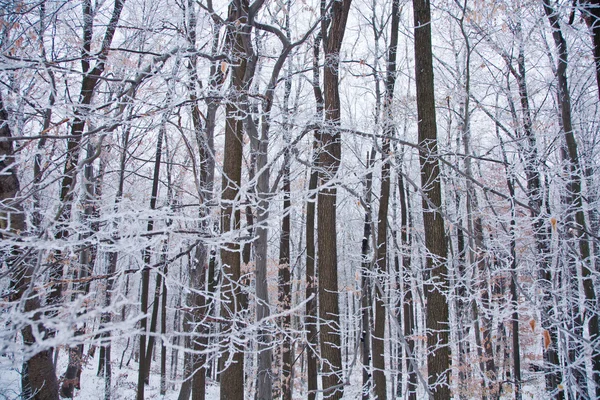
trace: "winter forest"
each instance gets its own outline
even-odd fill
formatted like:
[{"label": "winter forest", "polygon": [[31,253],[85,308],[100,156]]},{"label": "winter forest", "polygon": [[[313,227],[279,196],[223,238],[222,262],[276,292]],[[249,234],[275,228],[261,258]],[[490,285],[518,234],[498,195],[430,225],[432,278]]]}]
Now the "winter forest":
[{"label": "winter forest", "polygon": [[600,399],[600,0],[0,0],[0,398],[52,400],[62,398],[117,400],[174,399],[270,400],[275,399]]}]

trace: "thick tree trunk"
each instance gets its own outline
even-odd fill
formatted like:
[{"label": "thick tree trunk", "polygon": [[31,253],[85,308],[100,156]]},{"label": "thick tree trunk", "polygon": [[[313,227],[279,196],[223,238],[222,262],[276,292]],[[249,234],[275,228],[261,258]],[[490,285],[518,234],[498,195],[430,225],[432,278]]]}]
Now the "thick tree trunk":
[{"label": "thick tree trunk", "polygon": [[339,322],[337,246],[337,227],[336,208],[337,190],[331,181],[335,180],[341,160],[341,138],[338,128],[340,120],[340,106],[338,74],[339,66],[339,55],[349,11],[351,0],[345,0],[333,3],[331,11],[331,24],[326,37],[324,37],[325,60],[324,75],[324,101],[325,125],[321,133],[321,142],[319,158],[321,185],[318,196],[318,243],[319,305],[320,317],[323,322],[320,331],[320,335],[324,398],[333,400],[342,398],[343,392],[340,327]]},{"label": "thick tree trunk", "polygon": [[413,0],[415,31],[415,75],[417,92],[418,138],[420,148],[421,182],[423,194],[422,202],[426,250],[426,269],[427,273],[424,293],[427,303],[426,314],[429,388],[433,393],[434,400],[451,398],[450,381],[449,313],[446,295],[448,294],[448,275],[446,263],[447,253],[447,243],[442,212],[441,188],[437,144],[437,134],[431,32],[430,0]]},{"label": "thick tree trunk", "polygon": [[[247,61],[243,35],[248,34],[243,24],[238,24],[236,28],[230,28],[229,35],[236,66],[232,66],[232,85],[234,99],[226,106],[226,119],[222,187],[221,218],[221,231],[224,237],[239,229],[241,216],[239,200],[237,199],[242,182],[241,178],[243,151],[243,121],[246,116],[240,108],[243,92],[245,90]],[[221,292],[221,341],[223,369],[220,375],[221,388],[219,397],[223,400],[244,400],[244,350],[231,340],[238,330],[237,325],[241,323],[242,302],[241,283],[241,250],[238,241],[231,240],[225,242],[221,248],[222,275]],[[230,18],[240,21],[248,15],[248,1],[240,1],[241,10],[232,5],[230,9]]]},{"label": "thick tree trunk", "polygon": [[[41,321],[41,312],[35,310],[41,309],[41,301],[39,295],[32,291],[31,285],[35,270],[35,257],[27,256],[27,249],[14,247],[10,254],[6,254],[5,262],[10,272],[11,286],[13,293],[11,300],[18,301],[26,298],[23,311],[27,313],[34,313],[32,321],[21,330],[24,346],[35,346],[37,335],[45,336],[46,329]],[[19,198],[20,185],[18,178],[12,141],[0,141],[0,171],[4,171],[0,176],[0,201],[3,206],[0,212],[0,238],[10,238],[17,235],[25,235],[27,231],[23,207]],[[41,400],[59,400],[59,387],[53,362],[51,348],[40,351],[24,362],[24,369],[22,379],[24,397],[38,393],[35,398]],[[12,137],[8,121],[8,114],[4,106],[3,100],[0,93],[0,138],[4,139]]]}]

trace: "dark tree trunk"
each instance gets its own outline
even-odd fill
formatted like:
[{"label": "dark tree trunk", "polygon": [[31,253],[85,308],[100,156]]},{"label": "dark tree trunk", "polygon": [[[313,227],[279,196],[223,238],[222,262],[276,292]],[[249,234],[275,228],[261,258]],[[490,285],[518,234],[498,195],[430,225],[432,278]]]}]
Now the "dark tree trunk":
[{"label": "dark tree trunk", "polygon": [[[318,346],[317,299],[315,263],[315,214],[316,192],[318,181],[318,154],[317,147],[320,140],[319,130],[315,130],[313,144],[313,159],[309,183],[309,197],[306,206],[306,302],[306,316],[305,323],[307,334],[307,378],[308,400],[316,400],[318,372]],[[316,116],[320,121],[323,117],[324,102],[320,82],[320,69],[319,62],[322,37],[320,32],[315,39],[313,46],[313,79],[312,83],[316,106]]]},{"label": "dark tree trunk", "polygon": [[385,95],[383,107],[383,131],[384,137],[382,147],[382,154],[381,189],[379,201],[377,243],[376,256],[377,263],[376,278],[381,282],[375,289],[375,307],[374,330],[372,340],[374,387],[374,394],[378,399],[383,400],[387,399],[387,388],[385,370],[385,353],[384,348],[385,340],[386,307],[383,302],[386,297],[385,288],[385,282],[387,278],[387,235],[388,225],[387,220],[390,194],[391,148],[390,141],[395,135],[392,106],[396,77],[396,65],[399,19],[399,0],[394,0],[392,4],[392,13],[390,39],[387,61],[387,74],[385,88]]},{"label": "dark tree trunk", "polygon": [[[241,183],[242,162],[243,154],[243,120],[245,116],[240,107],[245,88],[247,61],[243,35],[250,33],[244,29],[250,28],[240,23],[237,27],[231,27],[228,33],[236,66],[232,66],[232,84],[234,100],[227,104],[222,185],[221,232],[225,235],[240,228],[241,215],[239,205],[235,205]],[[223,244],[221,251],[222,272],[221,295],[221,324],[222,362],[226,362],[220,375],[221,388],[219,397],[223,400],[244,400],[244,350],[232,342],[232,337],[238,329],[236,325],[240,323],[242,309],[241,276],[241,250],[238,242],[231,241]],[[237,20],[246,19],[248,15],[248,2],[243,0],[237,3],[240,8],[235,5],[230,5],[230,17]]]},{"label": "dark tree trunk", "polygon": [[290,199],[289,154],[286,154],[284,161],[284,168],[283,185],[282,190],[284,194],[283,214],[280,244],[278,282],[279,280],[279,302],[283,315],[282,320],[283,340],[281,346],[281,391],[283,400],[291,400],[292,396],[292,342],[290,329],[291,327],[291,317],[289,313],[291,305],[290,248],[290,214],[291,203]]},{"label": "dark tree trunk", "polygon": [[341,398],[343,394],[340,327],[339,322],[337,246],[337,229],[336,206],[337,190],[335,186],[327,185],[336,178],[341,159],[341,138],[338,128],[340,121],[340,106],[338,74],[339,66],[339,55],[349,11],[351,0],[344,0],[333,3],[331,10],[331,22],[327,35],[323,30],[325,56],[324,79],[324,101],[325,125],[321,133],[321,141],[319,157],[320,177],[322,186],[318,195],[318,235],[319,313],[323,323],[320,330],[321,358],[324,362],[322,366],[324,398],[335,400]]},{"label": "dark tree trunk", "polygon": [[[83,241],[91,236],[93,231],[98,232],[98,224],[90,221],[97,213],[95,209],[95,203],[100,194],[98,190],[97,194],[93,166],[95,150],[91,143],[88,143],[86,159],[89,161],[85,164],[83,173],[84,181],[84,212],[82,218],[87,226],[88,231],[82,234],[80,239]],[[61,387],[61,396],[67,398],[72,398],[74,394],[74,389],[81,389],[80,377],[82,369],[83,359],[83,344],[68,347],[69,359],[68,364]],[[78,295],[85,296],[89,294],[89,282],[85,279],[92,274],[96,256],[96,246],[86,245],[80,250],[79,259],[79,272],[77,276],[74,276],[75,280],[73,287],[72,300]],[[86,326],[84,322],[81,327],[75,330],[75,336],[82,336],[85,332]],[[80,314],[86,312],[83,309]]]},{"label": "dark tree trunk", "polygon": [[[417,382],[417,372],[415,368],[417,361],[415,357],[415,341],[413,338],[415,327],[415,308],[412,291],[411,282],[413,278],[413,274],[411,270],[411,242],[412,240],[409,213],[410,215],[410,202],[408,188],[405,188],[404,178],[402,170],[398,170],[398,183],[399,199],[401,210],[401,231],[400,236],[401,244],[401,248],[404,254],[402,258],[402,269],[397,269],[397,276],[404,281],[404,297],[399,299],[399,308],[402,307],[402,318],[403,332],[405,343],[404,355],[408,374],[406,391],[408,400],[416,400]],[[399,376],[399,388],[402,377]]]},{"label": "dark tree trunk", "polygon": [[[107,57],[118,25],[125,0],[115,0],[112,16],[107,26],[100,51],[98,54],[95,66],[92,68],[90,64],[91,58],[91,44],[93,33],[93,19],[91,1],[85,0],[83,6],[84,18],[82,58],[81,62],[83,75],[78,106],[74,111],[74,118],[71,125],[70,137],[67,141],[67,151],[60,193],[61,211],[58,218],[59,228],[56,234],[56,240],[66,240],[69,235],[68,223],[70,220],[80,153],[80,146],[87,117],[86,113],[91,102],[98,83],[105,69]],[[49,291],[48,300],[49,304],[58,305],[62,296],[62,284],[53,284],[52,290]],[[63,265],[61,261],[63,255],[57,254],[56,261],[50,273],[52,279],[61,280]]]},{"label": "dark tree trunk", "polygon": [[167,348],[164,339],[166,335],[167,311],[167,291],[166,278],[168,270],[168,266],[165,262],[163,270],[165,277],[162,282],[161,295],[161,341],[161,367],[160,390],[160,395],[165,395],[167,388],[167,373],[166,368],[167,352]]},{"label": "dark tree trunk", "polygon": [[451,398],[450,381],[449,315],[447,300],[448,288],[446,259],[447,255],[447,244],[442,213],[441,187],[437,145],[437,136],[431,30],[430,0],[413,0],[415,31],[415,74],[417,93],[418,131],[418,140],[420,148],[421,182],[423,194],[422,206],[427,254],[426,259],[426,267],[427,273],[424,294],[427,302],[426,315],[427,339],[427,362],[429,378],[428,383],[434,399],[447,399]]},{"label": "dark tree trunk", "polygon": [[[7,254],[5,260],[10,272],[12,294],[11,301],[17,301],[27,295],[23,311],[28,313],[35,312],[32,321],[21,330],[23,341],[26,346],[34,346],[36,342],[35,329],[44,337],[46,330],[41,320],[41,312],[37,311],[41,308],[41,301],[39,295],[32,290],[31,285],[35,272],[35,258],[27,254],[27,249],[15,247]],[[0,176],[0,201],[5,206],[0,213],[0,227],[2,239],[17,235],[25,235],[27,231],[24,212],[19,196],[20,188],[17,172],[12,141],[0,141],[0,171],[4,171]],[[22,390],[25,397],[37,393],[36,399],[43,400],[59,400],[59,387],[53,362],[51,348],[39,352],[25,361],[22,379]],[[0,93],[0,139],[11,138],[11,133],[8,120],[8,115]]]},{"label": "dark tree trunk", "polygon": [[[548,369],[545,374],[546,387],[549,392],[556,392],[559,400],[564,398],[564,391],[558,391],[558,386],[562,381],[562,373],[556,345],[558,337],[556,327],[551,321],[553,308],[551,295],[553,278],[549,258],[550,247],[549,242],[550,235],[548,227],[544,222],[543,197],[540,174],[540,160],[537,148],[537,141],[533,129],[527,84],[525,59],[523,46],[520,46],[516,70],[511,63],[507,61],[509,69],[517,82],[521,107],[522,119],[522,135],[518,138],[524,141],[518,145],[522,154],[527,182],[526,186],[527,190],[528,203],[533,221],[534,236],[539,256],[537,264],[538,274],[543,300],[542,325],[548,332],[551,344],[544,352],[544,359],[548,365]],[[512,112],[517,120],[517,113],[513,106]],[[517,26],[518,31],[522,28]]]},{"label": "dark tree trunk", "polygon": [[[284,152],[282,189],[283,195],[283,215],[281,226],[278,279],[279,285],[279,302],[283,315],[281,323],[284,336],[281,346],[281,382],[282,400],[292,400],[293,386],[293,348],[291,328],[292,324],[290,312],[292,304],[292,290],[290,256],[290,241],[291,229],[290,225],[291,197],[290,171],[291,157],[290,149],[286,148]],[[292,83],[289,66],[285,82],[283,103],[284,121],[283,127],[284,133],[284,140],[289,144],[289,123],[288,119],[289,111],[289,100],[291,93]],[[285,22],[286,31],[289,39],[289,15],[285,16]],[[291,5],[288,0],[288,7]]]},{"label": "dark tree trunk", "polygon": [[590,31],[592,40],[594,60],[598,93],[600,98],[600,0],[581,0],[581,7],[584,19]]},{"label": "dark tree trunk", "polygon": [[[549,0],[544,0],[544,10],[552,29],[552,33],[558,55],[558,62],[556,72],[558,83],[558,102],[560,110],[560,124],[564,132],[567,151],[566,156],[568,163],[568,198],[569,204],[575,212],[575,220],[578,230],[575,235],[578,240],[581,271],[581,275],[583,282],[583,292],[586,303],[581,316],[574,321],[580,325],[578,330],[583,334],[582,323],[587,320],[590,340],[595,343],[600,336],[598,316],[598,310],[592,272],[590,268],[591,263],[589,237],[586,232],[586,226],[581,185],[582,172],[577,145],[573,130],[571,112],[571,101],[567,78],[568,54],[567,43],[563,36],[558,17]],[[595,384],[596,397],[600,397],[600,351],[595,347],[592,354],[593,380]],[[581,376],[578,382],[583,396],[587,396],[587,380],[583,371],[576,374]],[[580,289],[578,284],[575,289]]]},{"label": "dark tree trunk", "polygon": [[371,396],[371,336],[371,311],[372,297],[370,280],[371,278],[370,274],[372,270],[371,266],[371,262],[368,258],[370,250],[370,243],[372,231],[372,171],[375,155],[374,147],[367,155],[367,173],[365,183],[365,193],[364,198],[365,208],[365,218],[361,250],[362,261],[361,266],[361,322],[362,330],[361,334],[362,362],[362,400],[368,400]]},{"label": "dark tree trunk", "polygon": [[[147,345],[147,332],[148,327],[146,314],[148,310],[149,291],[150,279],[150,269],[151,257],[150,248],[145,248],[143,258],[144,262],[142,271],[141,304],[141,313],[143,316],[140,321],[140,328],[142,332],[139,339],[139,366],[136,398],[139,400],[144,400],[144,386],[148,381],[151,359],[145,356],[151,354]],[[153,179],[150,202],[150,210],[156,209],[161,163],[164,127],[161,127],[157,140],[155,162],[153,174]],[[147,225],[147,232],[152,232],[154,225],[154,220],[150,218]],[[151,338],[148,344],[153,346],[153,338]],[[151,330],[150,334],[154,333]]]}]

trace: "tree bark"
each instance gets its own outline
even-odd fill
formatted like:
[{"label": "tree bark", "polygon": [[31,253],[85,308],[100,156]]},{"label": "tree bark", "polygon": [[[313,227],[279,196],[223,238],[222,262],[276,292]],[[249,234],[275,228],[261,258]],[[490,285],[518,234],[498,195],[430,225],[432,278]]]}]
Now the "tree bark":
[{"label": "tree bark", "polygon": [[[21,332],[25,346],[31,347],[36,345],[36,339],[38,335],[45,336],[46,329],[41,321],[41,299],[31,286],[35,273],[35,258],[30,254],[28,249],[14,246],[6,257],[5,261],[10,273],[12,294],[11,301],[23,301],[22,312],[34,314],[31,323],[22,328]],[[3,206],[0,210],[0,238],[5,239],[26,235],[27,229],[23,207],[20,198],[20,185],[17,173],[16,162],[12,141],[0,141],[0,171],[4,171],[0,176],[0,201]],[[59,387],[52,358],[52,350],[46,348],[38,352],[24,362],[24,369],[22,377],[22,392],[25,397],[36,394],[35,400],[59,400]],[[0,138],[4,139],[12,137],[8,119],[8,114],[0,92]]]},{"label": "tree bark", "polygon": [[[241,185],[241,180],[243,149],[243,120],[245,116],[239,106],[243,97],[242,91],[245,90],[247,61],[243,35],[249,34],[246,23],[248,15],[248,2],[244,0],[230,6],[230,19],[240,22],[228,32],[232,49],[232,55],[235,61],[232,72],[233,101],[226,105],[226,119],[222,187],[221,218],[221,232],[225,237],[240,229],[241,216],[239,200],[237,199]],[[241,277],[241,251],[239,243],[232,239],[225,241],[221,249],[222,274],[221,293],[221,345],[222,351],[221,358],[224,368],[220,375],[221,386],[220,395],[221,400],[244,400],[244,350],[232,341],[240,321],[242,308]]]},{"label": "tree bark", "polygon": [[362,360],[362,399],[367,400],[371,398],[372,377],[371,372],[371,322],[372,286],[370,281],[372,269],[371,262],[368,258],[370,250],[370,243],[372,231],[372,171],[375,155],[375,150],[373,147],[367,155],[367,173],[365,181],[365,189],[364,202],[366,207],[361,250],[362,261],[361,266],[361,324],[362,330],[361,334],[362,350],[361,354]]},{"label": "tree bark", "polygon": [[331,11],[331,24],[324,40],[325,59],[324,76],[324,100],[325,126],[321,133],[319,160],[321,187],[318,194],[318,243],[319,255],[317,264],[319,277],[319,312],[322,322],[320,335],[324,398],[335,400],[343,396],[342,370],[338,293],[337,248],[337,229],[336,206],[337,192],[335,181],[341,158],[341,138],[338,128],[340,121],[340,106],[338,74],[339,66],[339,55],[349,11],[351,0],[344,0],[333,3]]},{"label": "tree bark", "polygon": [[[318,375],[318,343],[317,298],[318,294],[315,267],[315,211],[316,193],[318,182],[318,151],[317,147],[320,140],[319,129],[314,131],[313,148],[313,159],[308,189],[309,195],[306,207],[306,303],[306,316],[305,323],[307,334],[307,380],[308,400],[315,400],[318,387],[317,381]],[[316,103],[316,116],[320,121],[323,117],[324,102],[320,82],[319,52],[322,38],[320,32],[315,39],[313,46],[313,91]]]},{"label": "tree bark", "polygon": [[421,182],[423,194],[422,204],[425,235],[427,276],[424,290],[427,303],[426,307],[428,384],[434,399],[447,399],[451,397],[450,380],[449,315],[447,300],[448,287],[446,259],[447,255],[447,244],[443,217],[441,212],[442,202],[441,198],[442,194],[439,173],[434,83],[432,52],[430,0],[413,0],[415,32],[415,74],[417,94],[419,158],[421,169]]},{"label": "tree bark", "polygon": [[[398,39],[399,16],[399,0],[394,0],[392,4],[391,16],[390,41],[387,60],[387,74],[385,86],[385,94],[383,108],[383,131],[384,137],[382,147],[381,190],[379,200],[377,243],[376,255],[377,269],[375,279],[379,279],[381,283],[380,288],[385,290],[385,281],[387,281],[388,258],[387,251],[387,234],[388,226],[387,219],[389,206],[391,174],[391,140],[395,135],[392,107],[396,77],[396,63]],[[387,399],[387,388],[385,372],[385,353],[384,349],[385,341],[386,308],[383,303],[387,294],[375,289],[375,320],[372,340],[373,358],[374,394],[378,399],[383,400]]]}]

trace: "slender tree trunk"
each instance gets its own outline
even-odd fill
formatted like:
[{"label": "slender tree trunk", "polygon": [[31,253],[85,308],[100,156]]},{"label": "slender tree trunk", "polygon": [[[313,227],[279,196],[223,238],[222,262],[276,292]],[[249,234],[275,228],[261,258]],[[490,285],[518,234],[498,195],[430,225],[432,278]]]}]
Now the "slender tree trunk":
[{"label": "slender tree trunk", "polygon": [[507,177],[507,184],[511,198],[510,242],[511,260],[511,280],[510,289],[513,309],[512,316],[512,338],[513,378],[515,394],[515,400],[522,400],[522,395],[521,359],[520,354],[519,323],[518,299],[517,284],[518,276],[517,269],[516,246],[515,230],[516,226],[516,213],[514,201],[515,193],[512,177]]},{"label": "slender tree trunk", "polygon": [[279,258],[279,300],[281,311],[284,315],[282,319],[283,340],[281,346],[281,391],[283,400],[291,400],[292,394],[292,342],[290,329],[291,327],[291,318],[289,312],[291,304],[290,249],[290,214],[291,203],[290,199],[289,154],[286,154],[284,161],[284,173],[282,190],[284,194],[283,214]]},{"label": "slender tree trunk", "polygon": [[[318,182],[318,151],[317,147],[320,140],[319,129],[314,131],[313,150],[313,159],[308,189],[309,195],[306,207],[306,314],[305,324],[307,333],[307,380],[308,400],[316,400],[318,370],[318,344],[317,299],[315,261],[315,213],[316,193]],[[313,79],[312,84],[316,105],[316,116],[320,121],[323,117],[324,102],[320,82],[320,69],[319,62],[322,36],[320,32],[316,37],[313,46]]]},{"label": "slender tree trunk", "polygon": [[407,348],[404,349],[404,354],[408,376],[407,381],[406,391],[408,395],[408,400],[417,400],[417,372],[414,367],[417,362],[415,355],[415,341],[413,337],[415,329],[415,305],[413,299],[411,283],[412,279],[410,251],[411,253],[411,246],[410,221],[409,217],[410,209],[410,200],[408,196],[408,188],[405,189],[403,172],[399,170],[398,177],[398,188],[400,203],[400,242],[404,255],[402,258],[402,270],[397,272],[399,277],[404,280],[404,297],[402,300],[402,313],[404,334]]},{"label": "slender tree trunk", "polygon": [[[149,248],[145,248],[143,258],[144,262],[142,271],[141,304],[141,313],[143,316],[140,321],[140,326],[141,332],[139,340],[139,366],[136,398],[139,400],[144,400],[144,386],[147,381],[150,368],[151,359],[146,359],[146,354],[150,354],[147,349],[147,319],[146,314],[148,310],[150,271],[151,254]],[[159,135],[157,139],[156,152],[151,195],[150,202],[150,210],[156,209],[160,172],[164,127],[159,130]],[[154,225],[154,220],[150,218],[147,225],[147,232],[152,232]]]},{"label": "slender tree trunk", "polygon": [[[84,197],[84,209],[83,218],[89,231],[82,234],[81,240],[85,241],[93,232],[98,230],[98,225],[90,221],[95,213],[96,192],[95,188],[93,166],[95,149],[91,143],[88,143],[87,154],[86,158],[88,162],[84,167],[84,180],[83,184],[85,192]],[[81,385],[80,378],[83,360],[83,343],[68,347],[69,359],[67,368],[65,372],[61,387],[61,396],[67,398],[72,398],[74,394],[74,389],[80,389]],[[78,275],[74,277],[76,282],[73,289],[72,300],[78,295],[85,296],[89,294],[89,281],[84,280],[92,274],[96,256],[96,250],[94,246],[87,245],[80,250],[79,265],[79,271]],[[80,327],[75,329],[75,336],[82,336],[85,332],[85,323]]]},{"label": "slender tree trunk", "polygon": [[[520,47],[517,62],[517,71],[511,64],[507,65],[517,81],[522,115],[522,134],[519,138],[523,140],[520,149],[523,155],[524,169],[527,181],[527,195],[533,221],[534,236],[539,256],[537,264],[539,280],[542,290],[542,299],[544,306],[542,314],[542,325],[549,334],[551,345],[544,350],[544,357],[549,369],[545,372],[546,387],[548,391],[555,392],[558,400],[564,399],[564,391],[558,390],[558,386],[562,381],[562,373],[556,344],[558,339],[557,328],[551,321],[553,304],[551,296],[553,277],[549,257],[550,248],[548,227],[544,222],[543,198],[540,174],[540,164],[529,104],[529,96],[527,87],[525,57],[522,45]],[[521,35],[521,26],[517,25],[517,34]],[[512,111],[516,117],[516,110]]]},{"label": "slender tree trunk", "polygon": [[[396,135],[393,123],[392,106],[396,77],[396,65],[399,19],[399,0],[394,0],[392,4],[392,12],[390,39],[387,61],[386,89],[383,107],[383,131],[384,137],[382,147],[382,153],[381,190],[379,199],[378,224],[376,257],[377,263],[377,275],[374,279],[379,279],[382,284],[378,286],[385,291],[384,282],[388,280],[387,275],[388,256],[387,251],[387,234],[388,226],[387,219],[389,206],[391,165],[390,166],[391,149],[390,140]],[[376,289],[375,294],[375,320],[372,340],[373,356],[374,392],[378,399],[383,400],[387,399],[387,388],[385,370],[385,352],[384,348],[385,340],[386,307],[383,300],[388,296]]]},{"label": "slender tree trunk", "polygon": [[[575,210],[575,220],[578,231],[574,235],[578,239],[581,270],[580,272],[583,282],[583,293],[586,303],[581,316],[575,322],[581,324],[587,320],[590,339],[594,344],[600,336],[598,313],[598,306],[594,287],[593,276],[590,266],[591,260],[589,238],[586,232],[586,225],[581,186],[581,179],[582,171],[579,159],[577,144],[573,130],[571,112],[571,101],[567,78],[568,55],[567,44],[563,36],[557,15],[551,5],[549,0],[544,0],[544,10],[551,26],[553,37],[558,55],[558,63],[556,71],[558,83],[558,102],[560,109],[560,124],[564,132],[567,149],[566,153],[568,164],[568,197],[570,205]],[[593,381],[595,385],[595,391],[596,397],[600,397],[600,351],[593,346],[592,357]],[[583,376],[578,382],[583,396],[587,396],[587,380]],[[579,329],[582,333],[584,329]]]},{"label": "slender tree trunk", "polygon": [[[76,176],[78,169],[80,146],[87,118],[86,112],[91,103],[97,85],[105,69],[107,57],[118,25],[125,0],[115,0],[112,16],[107,26],[100,51],[93,69],[90,64],[91,58],[91,43],[93,35],[93,20],[91,0],[85,0],[83,6],[84,20],[82,58],[81,62],[83,75],[80,92],[78,106],[74,111],[75,116],[71,125],[70,137],[67,141],[67,152],[60,192],[61,211],[58,217],[59,228],[56,234],[56,240],[66,240],[69,235],[68,223],[71,218],[72,204],[75,191]],[[58,305],[62,296],[62,284],[53,284],[48,296],[48,303]],[[50,273],[51,277],[56,280],[62,280],[63,266],[62,259],[64,255],[58,254],[54,265]]]},{"label": "slender tree trunk", "polygon": [[442,213],[441,186],[439,175],[439,161],[437,157],[437,132],[432,52],[430,4],[429,0],[413,0],[415,31],[415,75],[417,91],[418,139],[420,147],[421,182],[423,194],[422,202],[426,250],[426,271],[425,296],[427,303],[426,314],[429,388],[433,393],[433,399],[447,399],[451,398],[450,382],[449,314],[447,300],[448,288],[446,259],[447,255],[447,243]]},{"label": "slender tree trunk", "polygon": [[[163,271],[165,278],[162,282],[161,295],[161,331],[160,329],[161,337],[161,369],[160,390],[160,394],[164,396],[167,390],[167,372],[166,368],[167,354],[167,349],[165,341],[166,334],[167,318],[167,291],[166,278],[168,270],[168,266],[166,262],[163,267]],[[165,256],[166,254],[166,248],[165,250]]]},{"label": "slender tree trunk", "polygon": [[[281,382],[282,400],[291,400],[293,389],[293,362],[292,324],[290,312],[292,304],[292,290],[290,258],[290,240],[291,230],[290,223],[291,201],[290,167],[291,161],[290,149],[286,148],[284,153],[282,190],[283,194],[283,215],[281,226],[278,279],[279,283],[279,302],[283,315],[282,319],[283,339],[281,346]],[[291,95],[292,83],[289,66],[285,82],[283,103],[284,121],[283,127],[285,143],[289,143],[290,138],[288,133],[290,128],[288,119],[289,111],[289,99]],[[285,18],[286,33],[289,37],[289,13]]]},{"label": "slender tree trunk", "polygon": [[362,343],[362,400],[369,400],[371,396],[372,377],[371,372],[371,303],[372,295],[370,279],[372,270],[371,265],[371,260],[368,258],[370,250],[370,245],[372,226],[372,171],[375,155],[375,150],[373,147],[367,155],[367,173],[365,183],[364,201],[365,205],[365,218],[361,250],[362,261],[361,266],[361,317],[362,335],[361,339]]}]

